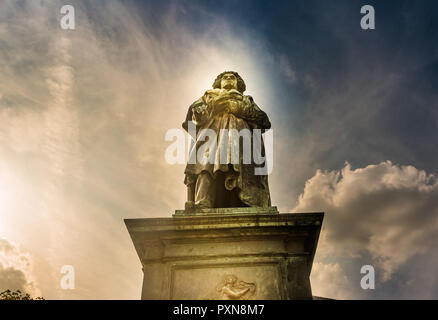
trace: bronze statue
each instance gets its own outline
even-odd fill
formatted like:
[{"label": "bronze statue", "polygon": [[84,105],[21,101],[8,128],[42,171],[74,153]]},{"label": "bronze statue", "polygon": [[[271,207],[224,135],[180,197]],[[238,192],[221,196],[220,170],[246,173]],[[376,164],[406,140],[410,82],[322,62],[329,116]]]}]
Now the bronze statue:
[{"label": "bronze statue", "polygon": [[[251,96],[243,95],[246,88],[245,83],[237,72],[227,71],[220,74],[213,83],[213,89],[206,91],[204,95],[190,106],[183,127],[191,134],[194,141],[185,171],[185,181],[188,191],[188,197],[185,210],[210,208],[245,207],[267,207],[271,205],[267,174],[255,174],[255,168],[262,166],[251,157],[258,151],[264,158],[264,144],[260,134],[270,128],[271,124],[266,114],[256,105]],[[257,133],[259,133],[261,144],[254,143]],[[211,161],[200,161],[199,153],[202,149],[201,156]],[[229,152],[233,151],[238,150],[235,157]],[[193,133],[190,126],[194,127]]]}]

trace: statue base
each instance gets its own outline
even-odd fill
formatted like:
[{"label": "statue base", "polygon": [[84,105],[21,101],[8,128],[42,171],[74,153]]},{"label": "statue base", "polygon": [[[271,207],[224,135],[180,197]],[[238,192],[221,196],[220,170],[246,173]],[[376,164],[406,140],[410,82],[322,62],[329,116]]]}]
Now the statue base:
[{"label": "statue base", "polygon": [[175,299],[188,300],[233,299],[237,300],[254,299],[266,300],[313,299],[309,278],[324,213],[307,213],[279,214],[275,207],[270,208],[230,208],[204,209],[194,212],[177,210],[172,218],[126,219],[125,222],[143,267],[144,276],[142,294],[142,299]]}]

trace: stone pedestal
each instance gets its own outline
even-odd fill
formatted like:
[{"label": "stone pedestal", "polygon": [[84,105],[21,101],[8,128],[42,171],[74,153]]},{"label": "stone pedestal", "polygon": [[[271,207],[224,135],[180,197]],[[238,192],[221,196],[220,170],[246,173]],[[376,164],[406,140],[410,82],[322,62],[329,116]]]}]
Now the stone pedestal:
[{"label": "stone pedestal", "polygon": [[324,213],[307,213],[279,214],[275,207],[266,209],[249,208],[205,209],[198,212],[176,211],[172,218],[128,219],[125,222],[143,267],[144,276],[142,294],[142,299],[303,299],[313,299],[309,278]]}]

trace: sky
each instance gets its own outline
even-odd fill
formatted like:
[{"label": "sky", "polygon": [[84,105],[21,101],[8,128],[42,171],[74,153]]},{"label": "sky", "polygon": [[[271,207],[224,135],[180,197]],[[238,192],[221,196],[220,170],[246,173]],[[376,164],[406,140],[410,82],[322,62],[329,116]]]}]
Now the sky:
[{"label": "sky", "polygon": [[[62,1],[3,0],[0,4],[0,289],[19,289],[50,299],[140,299],[142,279],[141,266],[123,221],[127,218],[170,217],[174,210],[183,208],[185,199],[184,166],[167,164],[164,154],[169,144],[164,138],[167,130],[180,127],[190,104],[210,88],[216,76],[224,70],[235,70],[246,80],[247,92],[270,117],[274,135],[274,164],[269,180],[272,202],[282,213],[325,211],[325,216],[311,277],[313,295],[342,299],[438,299],[437,253],[438,227],[438,43],[438,4],[434,1],[359,1],[353,0],[267,1],[135,1],[95,0],[68,1],[75,9],[75,30],[62,30],[60,25]],[[362,30],[360,8],[366,4],[373,5],[376,17],[376,30]],[[376,272],[375,290],[363,290],[360,285],[362,265],[373,265]],[[61,267],[72,265],[75,271],[75,290],[63,290],[60,285]]]}]

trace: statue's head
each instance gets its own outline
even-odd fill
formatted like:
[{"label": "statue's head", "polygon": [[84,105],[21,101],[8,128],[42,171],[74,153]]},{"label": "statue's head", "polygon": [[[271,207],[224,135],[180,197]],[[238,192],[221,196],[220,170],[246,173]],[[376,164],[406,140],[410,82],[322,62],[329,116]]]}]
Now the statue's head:
[{"label": "statue's head", "polygon": [[246,86],[244,81],[237,72],[229,71],[225,71],[218,75],[213,84],[213,88],[216,89],[226,89],[228,90],[235,89],[242,93],[246,90]]}]

